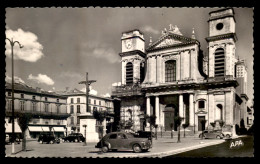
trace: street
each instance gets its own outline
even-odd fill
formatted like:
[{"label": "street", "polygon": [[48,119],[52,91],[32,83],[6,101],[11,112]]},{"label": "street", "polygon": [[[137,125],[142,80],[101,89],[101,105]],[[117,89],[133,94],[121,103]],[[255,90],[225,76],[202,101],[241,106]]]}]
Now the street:
[{"label": "street", "polygon": [[[123,151],[111,152],[100,154],[99,149],[95,148],[95,143],[88,143],[87,146],[82,146],[85,144],[83,143],[66,142],[58,144],[41,144],[34,140],[29,140],[27,143],[27,151],[21,151],[21,144],[15,144],[15,150],[16,154],[11,155],[11,145],[6,145],[6,156],[9,157],[74,157],[95,157],[93,158],[100,157],[98,158],[107,157],[164,157],[168,157],[174,154],[177,154],[191,150],[198,149],[194,151],[207,149],[202,147],[212,147],[214,149],[219,148],[211,145],[218,145],[226,141],[222,139],[212,139],[202,140],[197,137],[191,137],[181,138],[181,143],[177,143],[177,138],[175,135],[173,138],[167,137],[162,138],[158,138],[158,140],[153,139],[153,147],[147,152],[135,153],[131,150],[127,151]],[[250,149],[246,156],[250,156],[251,149],[253,149],[253,146],[245,141],[245,148]],[[201,152],[200,157],[204,156],[214,156],[214,154],[209,154],[205,152]],[[188,155],[184,157],[190,157]]]},{"label": "street", "polygon": [[254,157],[254,140],[253,136],[249,136],[245,137],[241,137],[242,140],[244,144],[244,146],[238,148],[230,149],[230,141],[227,141],[223,143],[216,145],[210,146],[203,148],[198,149],[189,151],[182,153],[166,157],[165,158],[184,157]]}]

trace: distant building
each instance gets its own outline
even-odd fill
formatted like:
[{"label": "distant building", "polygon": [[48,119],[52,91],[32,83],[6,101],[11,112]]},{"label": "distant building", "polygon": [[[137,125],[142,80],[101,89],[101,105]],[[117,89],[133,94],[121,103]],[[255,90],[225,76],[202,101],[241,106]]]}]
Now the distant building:
[{"label": "distant building", "polygon": [[[203,130],[207,128],[213,128],[210,124],[215,122],[218,129],[220,122],[224,121],[226,127],[233,130],[236,124],[240,124],[241,120],[246,118],[248,98],[246,94],[247,80],[246,70],[244,66],[236,62],[238,57],[235,51],[237,38],[235,29],[236,23],[234,10],[231,8],[227,8],[209,12],[209,36],[205,38],[208,44],[208,55],[203,55],[199,42],[196,38],[194,30],[191,37],[183,36],[179,28],[171,25],[169,30],[164,29],[161,36],[154,43],[150,37],[149,47],[145,47],[145,43],[144,34],[138,29],[127,31],[122,33],[121,41],[122,51],[120,54],[122,66],[122,80],[121,85],[113,86],[112,97],[120,99],[120,121],[126,124],[130,122],[134,125],[130,126],[134,130],[144,130],[145,125],[144,115],[155,115],[156,119],[155,123],[165,131],[172,131],[171,124],[176,132],[177,126],[174,117],[179,116],[183,118],[182,124],[189,123],[188,129],[195,132]],[[147,122],[146,127],[150,127]],[[206,124],[202,123],[206,120]]]},{"label": "distant building", "polygon": [[[18,113],[31,113],[33,116],[32,120],[29,123],[28,128],[26,131],[26,138],[37,138],[41,132],[53,132],[58,137],[64,136],[66,131],[67,119],[69,115],[67,112],[66,103],[67,97],[51,92],[42,91],[40,88],[32,88],[25,84],[19,83],[14,83],[14,107],[15,115]],[[6,86],[5,92],[6,98],[5,96],[6,102],[5,110],[6,118],[5,116],[6,124],[6,133],[12,133],[11,123],[12,105],[12,85],[6,81],[5,88]],[[17,122],[17,116],[15,122],[15,132],[19,132],[20,128]]]},{"label": "distant building", "polygon": [[[114,113],[114,108],[112,99],[93,95],[89,95],[88,104],[88,112],[86,109],[86,93],[76,89],[69,90],[69,88],[66,88],[66,91],[61,91],[57,93],[61,94],[67,97],[67,112],[71,115],[67,120],[67,130],[68,134],[76,132],[81,132],[84,136],[84,127],[82,127],[81,122],[84,118],[87,123],[86,133],[87,137],[87,142],[96,141],[98,141],[98,133],[96,127],[96,121],[94,117],[93,116],[93,112],[94,110],[101,111],[106,111],[111,115],[115,114]],[[104,129],[104,133],[111,128],[113,121],[113,117],[107,117],[103,124],[105,128]]]}]

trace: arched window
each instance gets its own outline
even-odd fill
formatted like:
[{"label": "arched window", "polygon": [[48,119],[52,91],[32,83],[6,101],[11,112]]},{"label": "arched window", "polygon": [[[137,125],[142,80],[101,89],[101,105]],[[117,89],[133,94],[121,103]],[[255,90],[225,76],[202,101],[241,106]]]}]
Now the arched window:
[{"label": "arched window", "polygon": [[215,77],[224,76],[225,62],[225,58],[224,49],[222,48],[218,48],[217,50],[216,48],[215,55]]},{"label": "arched window", "polygon": [[141,84],[144,80],[144,63],[140,63],[140,82]]},{"label": "arched window", "polygon": [[176,61],[174,60],[168,60],[170,61],[166,61],[165,64],[165,82],[171,82],[176,81]]},{"label": "arched window", "polygon": [[130,62],[129,61],[126,65],[126,83],[127,85],[132,84],[133,84],[133,64]]}]

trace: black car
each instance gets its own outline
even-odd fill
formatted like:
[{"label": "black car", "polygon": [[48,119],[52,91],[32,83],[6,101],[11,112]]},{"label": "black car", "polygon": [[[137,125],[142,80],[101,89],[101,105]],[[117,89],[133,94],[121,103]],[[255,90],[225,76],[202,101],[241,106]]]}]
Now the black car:
[{"label": "black car", "polygon": [[84,142],[85,141],[85,137],[80,133],[74,133],[70,134],[67,136],[63,138],[64,143],[65,141],[74,142]]},{"label": "black car", "polygon": [[129,133],[123,132],[111,132],[103,137],[96,145],[95,148],[102,148],[100,149],[104,152],[108,152],[110,150],[114,151],[121,150],[132,150],[137,153],[144,152],[145,152],[149,151],[147,150],[152,148],[152,144],[150,140],[147,138],[138,138],[133,135]]},{"label": "black car", "polygon": [[60,139],[59,139],[56,137],[55,136],[53,133],[42,133],[39,135],[38,142],[39,142],[43,144],[44,143],[52,144],[55,143],[59,144],[60,143]]}]

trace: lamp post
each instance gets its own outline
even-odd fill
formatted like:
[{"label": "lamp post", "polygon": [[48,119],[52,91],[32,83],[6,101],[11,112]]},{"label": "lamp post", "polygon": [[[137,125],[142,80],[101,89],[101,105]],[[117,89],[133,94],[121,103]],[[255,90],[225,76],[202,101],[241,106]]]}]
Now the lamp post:
[{"label": "lamp post", "polygon": [[84,146],[88,146],[87,145],[86,139],[87,141],[86,133],[86,129],[87,125],[85,124],[82,126],[85,128],[84,133],[85,137]]},{"label": "lamp post", "polygon": [[15,139],[15,135],[14,130],[15,132],[14,125],[14,63],[13,59],[14,61],[13,56],[13,48],[16,42],[19,46],[19,48],[23,48],[23,46],[17,41],[13,41],[13,37],[12,39],[6,38],[6,40],[8,40],[10,42],[11,48],[12,65],[12,138],[11,143],[12,141],[12,154],[16,153],[15,152],[14,143]]},{"label": "lamp post", "polygon": [[[96,82],[96,80],[88,80],[88,72],[86,72],[86,81],[82,81],[78,83],[81,84],[85,84],[86,86],[86,112],[89,112],[88,105],[88,100],[89,92],[89,88],[90,84]],[[85,146],[86,144],[86,134],[85,136]]]}]

